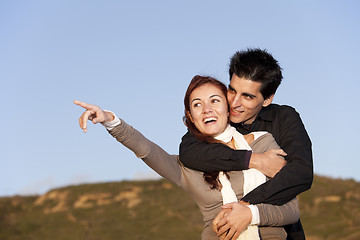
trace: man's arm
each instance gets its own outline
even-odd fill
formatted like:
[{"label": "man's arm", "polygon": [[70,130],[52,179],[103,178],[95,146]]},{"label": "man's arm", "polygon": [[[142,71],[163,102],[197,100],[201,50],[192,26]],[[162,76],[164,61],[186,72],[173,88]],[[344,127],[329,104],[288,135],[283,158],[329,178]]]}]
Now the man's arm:
[{"label": "man's arm", "polygon": [[201,141],[188,132],[182,137],[182,141],[180,145],[179,154],[180,160],[184,165],[186,167],[199,171],[207,172],[216,171],[220,171],[243,170],[248,169],[250,159],[251,155],[251,151],[243,150],[234,150],[223,144],[219,143],[211,144]]},{"label": "man's arm", "polygon": [[287,154],[286,159],[288,162],[272,179],[261,185],[245,196],[242,200],[253,204],[264,203],[279,205],[286,203],[299,194],[309,189],[311,186],[313,178],[313,164],[311,142],[299,115],[293,108],[287,106],[283,106],[285,110],[282,112],[277,121],[274,121],[274,129],[279,129],[279,133],[272,133],[281,147]]},{"label": "man's arm", "polygon": [[201,141],[188,132],[183,137],[180,146],[180,160],[184,165],[184,166],[194,170],[206,172],[217,171],[237,171],[245,170],[249,168],[254,168],[258,170],[268,177],[273,177],[286,163],[281,156],[286,156],[286,153],[281,149],[272,149],[264,153],[251,153],[251,151],[243,150],[234,150],[223,144],[210,144]]}]

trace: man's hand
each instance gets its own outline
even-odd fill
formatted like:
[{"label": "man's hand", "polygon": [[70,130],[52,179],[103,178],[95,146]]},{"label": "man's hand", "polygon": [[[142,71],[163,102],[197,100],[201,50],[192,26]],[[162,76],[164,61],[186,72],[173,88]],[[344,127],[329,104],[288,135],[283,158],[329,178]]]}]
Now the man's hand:
[{"label": "man's hand", "polygon": [[91,120],[94,124],[99,123],[108,122],[106,121],[111,121],[115,118],[114,117],[110,112],[104,112],[102,109],[95,105],[88,104],[84,102],[78,101],[74,101],[74,104],[78,105],[86,109],[86,111],[80,116],[79,121],[80,128],[85,132],[87,132],[87,120]]},{"label": "man's hand", "polygon": [[222,239],[227,240],[233,239],[237,239],[242,232],[248,227],[252,219],[252,215],[251,210],[247,207],[237,202],[233,202],[235,203],[230,203],[222,206],[223,210],[217,215],[213,221],[213,230],[216,232],[217,236],[221,236]]},{"label": "man's hand", "polygon": [[258,170],[268,177],[272,178],[281,170],[283,166],[285,166],[286,162],[283,157],[287,155],[282,149],[273,149],[261,154],[252,153],[249,165],[249,168],[254,168]]}]

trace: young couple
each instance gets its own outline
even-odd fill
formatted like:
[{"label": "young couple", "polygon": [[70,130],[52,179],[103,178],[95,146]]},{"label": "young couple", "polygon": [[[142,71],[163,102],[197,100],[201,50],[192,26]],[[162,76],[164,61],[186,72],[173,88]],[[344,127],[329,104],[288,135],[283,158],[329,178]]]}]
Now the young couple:
[{"label": "young couple", "polygon": [[103,111],[99,107],[77,101],[73,101],[86,109],[79,119],[80,127],[86,132],[88,119],[96,123],[102,123],[116,139],[131,150],[157,173],[179,186],[193,198],[202,212],[205,224],[202,239],[240,239],[306,239],[300,222],[296,196],[311,187],[313,176],[311,142],[297,112],[291,107],[271,104],[276,90],[282,79],[281,69],[276,60],[268,52],[258,49],[250,49],[240,52],[236,52],[231,59],[229,71],[230,81],[228,90],[224,84],[211,77],[195,76],[188,87],[184,100],[185,110],[185,121],[189,132],[183,136],[179,156],[169,154],[146,138],[140,133],[110,112]]}]

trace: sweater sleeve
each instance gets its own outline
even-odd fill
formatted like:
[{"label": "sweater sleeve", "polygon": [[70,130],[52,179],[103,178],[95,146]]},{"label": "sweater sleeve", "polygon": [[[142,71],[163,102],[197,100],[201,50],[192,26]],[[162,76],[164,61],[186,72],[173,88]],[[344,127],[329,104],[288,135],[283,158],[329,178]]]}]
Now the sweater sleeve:
[{"label": "sweater sleeve", "polygon": [[294,198],[294,199],[283,205],[278,206],[269,204],[261,204],[255,205],[258,207],[260,219],[260,226],[282,226],[295,223],[299,220],[300,214],[298,203],[296,198]]},{"label": "sweater sleeve", "polygon": [[178,160],[178,156],[169,154],[160,147],[145,137],[138,131],[123,120],[122,119],[120,124],[108,131],[110,134],[126,147],[135,153],[137,157],[142,159],[147,165],[160,175],[165,178],[180,186],[181,180],[181,168]]}]

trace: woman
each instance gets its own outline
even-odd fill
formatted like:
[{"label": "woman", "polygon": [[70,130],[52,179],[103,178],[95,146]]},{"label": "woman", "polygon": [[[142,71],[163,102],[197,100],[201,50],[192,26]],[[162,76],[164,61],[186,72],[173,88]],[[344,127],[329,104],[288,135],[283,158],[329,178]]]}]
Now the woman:
[{"label": "woman", "polygon": [[[215,216],[220,211],[223,200],[220,190],[223,186],[217,180],[217,175],[215,178],[209,177],[205,174],[207,181],[204,181],[203,173],[186,168],[179,163],[178,156],[170,155],[158,146],[147,139],[132,127],[116,117],[110,112],[105,112],[96,106],[77,101],[73,102],[87,109],[82,115],[79,120],[80,127],[86,132],[87,130],[87,120],[91,120],[95,123],[101,123],[106,126],[112,136],[133,152],[160,175],[176,184],[189,194],[195,201],[201,210],[205,224],[204,230],[202,234],[202,239],[219,239],[211,228],[211,223]],[[186,122],[190,130],[192,123],[197,136],[205,141],[216,141],[220,143],[222,141],[214,139],[225,131],[228,125],[228,106],[226,98],[226,87],[220,82],[215,79],[208,77],[195,76],[189,86],[184,99]],[[257,205],[260,217],[260,225],[272,226],[281,226],[298,221],[299,214],[297,203],[293,201],[281,206],[275,206],[264,204]],[[270,148],[278,147],[276,143],[270,134],[266,134],[251,142],[252,150],[260,153],[265,151]],[[241,199],[244,194],[244,173],[241,171],[227,173],[229,177],[237,199]],[[249,225],[252,217],[250,209],[243,205],[244,213],[248,215],[248,221],[244,225]],[[228,144],[233,148],[236,144],[232,138]],[[268,235],[260,230],[262,239],[266,239]],[[279,235],[278,239],[284,239],[284,236]],[[260,144],[264,141],[267,144]],[[284,232],[278,234],[284,234]]]}]

